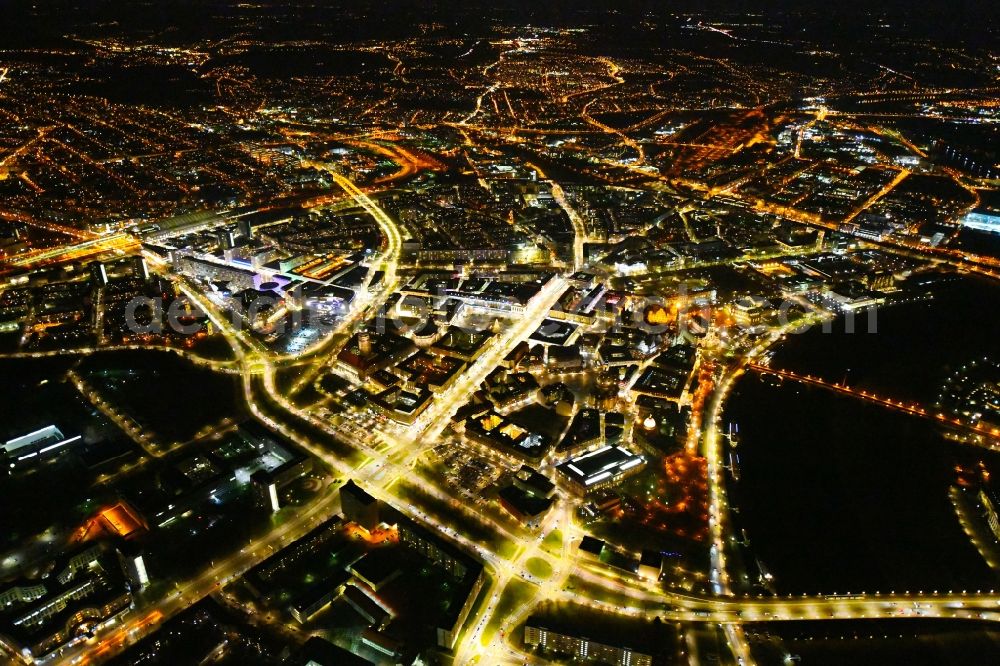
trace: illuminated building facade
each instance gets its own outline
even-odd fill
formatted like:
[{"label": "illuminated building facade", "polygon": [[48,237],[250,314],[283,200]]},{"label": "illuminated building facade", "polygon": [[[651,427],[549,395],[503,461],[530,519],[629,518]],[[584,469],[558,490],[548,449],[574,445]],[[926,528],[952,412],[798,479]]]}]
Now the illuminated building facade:
[{"label": "illuminated building facade", "polygon": [[550,629],[536,618],[532,617],[526,623],[524,633],[525,644],[545,652],[570,655],[575,659],[586,662],[596,662],[618,666],[652,666],[653,656],[635,651],[627,647],[612,645],[595,641],[583,636],[577,636]]}]

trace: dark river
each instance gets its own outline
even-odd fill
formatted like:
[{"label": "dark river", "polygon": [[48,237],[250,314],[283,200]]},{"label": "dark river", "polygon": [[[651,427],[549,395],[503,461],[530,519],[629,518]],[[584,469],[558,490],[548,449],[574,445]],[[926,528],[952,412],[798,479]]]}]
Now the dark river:
[{"label": "dark river", "polygon": [[[777,593],[852,593],[868,591],[1000,588],[1000,582],[961,529],[948,490],[956,482],[956,465],[984,460],[992,468],[1000,468],[1000,457],[982,450],[949,443],[931,422],[818,389],[787,382],[775,387],[750,373],[740,380],[727,408],[726,419],[739,425],[739,479],[728,478],[734,525],[750,539],[745,558],[752,573],[757,557],[772,574]],[[971,359],[984,356],[1000,358],[1000,286],[972,279],[937,288],[932,301],[909,303],[879,310],[876,333],[866,333],[867,319],[859,318],[856,333],[847,334],[839,324],[829,334],[816,331],[790,337],[776,353],[772,365],[848,383],[894,397],[932,404],[947,373]]]}]

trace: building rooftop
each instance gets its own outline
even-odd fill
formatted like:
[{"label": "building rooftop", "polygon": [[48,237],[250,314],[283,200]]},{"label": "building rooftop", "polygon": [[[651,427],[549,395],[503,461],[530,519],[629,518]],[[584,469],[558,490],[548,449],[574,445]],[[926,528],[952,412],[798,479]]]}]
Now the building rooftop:
[{"label": "building rooftop", "polygon": [[340,492],[352,495],[356,501],[363,505],[367,506],[377,503],[377,500],[364,490],[355,484],[353,480],[348,480],[341,488]]},{"label": "building rooftop", "polygon": [[298,655],[287,662],[290,666],[371,666],[371,662],[329,642],[322,638],[314,636],[307,640]]},{"label": "building rooftop", "polygon": [[589,535],[584,535],[579,546],[579,550],[595,556],[600,556],[606,545],[604,541]]},{"label": "building rooftop", "polygon": [[608,445],[567,461],[557,466],[559,471],[574,481],[585,487],[591,486],[619,473],[624,472],[643,464],[644,458],[619,446]]}]

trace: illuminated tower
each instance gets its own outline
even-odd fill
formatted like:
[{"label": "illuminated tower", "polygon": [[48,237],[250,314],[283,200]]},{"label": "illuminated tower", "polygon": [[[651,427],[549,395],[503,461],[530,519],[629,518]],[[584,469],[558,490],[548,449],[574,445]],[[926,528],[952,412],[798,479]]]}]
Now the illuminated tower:
[{"label": "illuminated tower", "polygon": [[281,508],[280,499],[278,493],[277,482],[273,475],[264,470],[259,470],[251,475],[251,480],[257,492],[260,502],[274,513],[278,512]]},{"label": "illuminated tower", "polygon": [[147,281],[150,279],[150,275],[147,263],[144,257],[140,256],[135,256],[133,259],[133,270],[134,276],[143,280],[143,281]]},{"label": "illuminated tower", "polygon": [[92,283],[96,287],[103,287],[107,285],[109,281],[105,265],[101,262],[92,262],[89,267],[90,269]]},{"label": "illuminated tower", "polygon": [[252,239],[253,235],[251,221],[248,217],[242,217],[237,223],[238,228],[240,235],[247,239]]},{"label": "illuminated tower", "polygon": [[221,249],[226,250],[230,250],[234,248],[236,243],[236,236],[232,228],[226,227],[216,231],[216,240]]},{"label": "illuminated tower", "polygon": [[143,588],[148,585],[150,581],[145,564],[142,550],[134,544],[126,542],[118,546],[117,551],[119,559],[122,569],[130,583],[134,586],[139,589]]},{"label": "illuminated tower", "polygon": [[366,356],[372,353],[371,335],[367,330],[359,332],[358,337],[358,344],[360,353]]}]

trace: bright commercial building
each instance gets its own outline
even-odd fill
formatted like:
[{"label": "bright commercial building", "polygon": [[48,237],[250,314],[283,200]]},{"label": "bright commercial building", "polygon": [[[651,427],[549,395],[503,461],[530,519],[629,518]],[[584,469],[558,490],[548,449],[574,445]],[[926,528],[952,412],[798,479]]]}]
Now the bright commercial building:
[{"label": "bright commercial building", "polygon": [[0,460],[9,471],[28,464],[32,464],[63,452],[69,446],[82,440],[81,436],[66,438],[60,430],[53,424],[35,431],[9,440],[0,448]]},{"label": "bright commercial building", "polygon": [[615,485],[625,478],[641,471],[647,463],[643,457],[619,446],[606,446],[571,459],[557,466],[557,469],[571,488],[582,495]]}]

